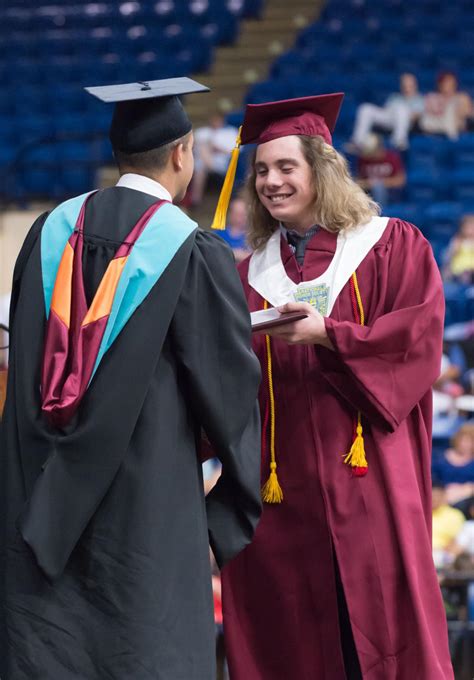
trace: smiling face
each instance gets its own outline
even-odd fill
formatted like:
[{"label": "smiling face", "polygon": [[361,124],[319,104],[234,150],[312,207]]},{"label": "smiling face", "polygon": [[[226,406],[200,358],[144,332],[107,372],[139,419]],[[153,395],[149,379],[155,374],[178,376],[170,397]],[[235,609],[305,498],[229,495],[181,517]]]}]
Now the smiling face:
[{"label": "smiling face", "polygon": [[289,136],[267,142],[258,146],[255,161],[255,186],[258,197],[262,204],[275,220],[283,223],[285,227],[303,233],[314,225],[314,210],[313,206],[315,198],[311,168],[305,159],[299,138],[295,136]]}]

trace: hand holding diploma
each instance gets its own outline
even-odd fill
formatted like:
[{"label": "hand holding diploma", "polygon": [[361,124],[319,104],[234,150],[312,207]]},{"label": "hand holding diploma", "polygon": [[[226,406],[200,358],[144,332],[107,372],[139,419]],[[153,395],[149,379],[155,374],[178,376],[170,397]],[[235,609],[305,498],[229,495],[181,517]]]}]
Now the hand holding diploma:
[{"label": "hand holding diploma", "polygon": [[251,317],[252,331],[258,333],[267,332],[268,329],[300,320],[306,318],[307,314],[303,311],[299,311],[288,313],[281,313],[278,308],[271,308],[257,311],[251,313]]},{"label": "hand holding diploma", "polygon": [[310,303],[290,302],[282,306],[252,313],[252,331],[261,332],[278,338],[290,344],[320,344],[330,349],[334,348],[326,333],[324,318]]}]

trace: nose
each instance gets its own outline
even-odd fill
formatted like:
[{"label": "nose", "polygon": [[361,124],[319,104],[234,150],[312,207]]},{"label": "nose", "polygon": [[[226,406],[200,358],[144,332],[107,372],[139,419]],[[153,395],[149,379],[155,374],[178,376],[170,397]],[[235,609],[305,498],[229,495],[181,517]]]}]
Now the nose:
[{"label": "nose", "polygon": [[271,189],[281,187],[282,183],[281,177],[279,171],[276,169],[269,169],[266,178],[266,186]]}]

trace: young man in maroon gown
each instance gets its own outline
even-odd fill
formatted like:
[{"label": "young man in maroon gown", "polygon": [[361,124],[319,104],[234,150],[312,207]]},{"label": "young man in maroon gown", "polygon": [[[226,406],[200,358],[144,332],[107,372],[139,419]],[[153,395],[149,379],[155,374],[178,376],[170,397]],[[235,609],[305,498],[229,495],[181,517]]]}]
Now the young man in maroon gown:
[{"label": "young man in maroon gown", "polygon": [[262,473],[264,512],[253,543],[223,570],[224,623],[231,680],[445,680],[454,678],[448,652],[446,620],[431,553],[431,386],[440,369],[444,307],[441,280],[428,242],[416,227],[398,219],[378,217],[378,207],[350,178],[345,160],[332,148],[331,137],[343,95],[329,95],[247,107],[241,142],[258,144],[249,180],[252,254],[239,268],[251,313],[269,307],[306,313],[308,317],[254,335],[254,349],[260,359],[264,377],[260,391],[263,438]]}]

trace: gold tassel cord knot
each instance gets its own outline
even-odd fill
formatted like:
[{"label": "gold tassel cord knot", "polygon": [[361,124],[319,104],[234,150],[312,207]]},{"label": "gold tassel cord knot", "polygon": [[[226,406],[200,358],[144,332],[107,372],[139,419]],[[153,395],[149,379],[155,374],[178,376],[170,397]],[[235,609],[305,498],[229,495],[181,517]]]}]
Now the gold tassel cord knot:
[{"label": "gold tassel cord knot", "polygon": [[281,503],[283,499],[283,492],[279,483],[276,471],[277,466],[275,462],[271,462],[270,465],[271,470],[270,475],[267,481],[261,490],[262,499],[264,502],[272,504],[277,503]]},{"label": "gold tassel cord knot", "polygon": [[227,213],[232,193],[240,151],[241,139],[241,132],[242,128],[240,126],[234,149],[231,153],[231,157],[224,181],[219,198],[211,228],[215,230],[225,230]]}]

